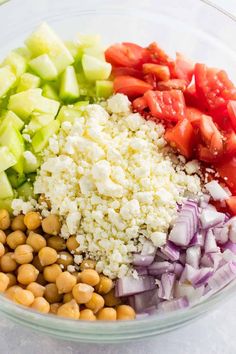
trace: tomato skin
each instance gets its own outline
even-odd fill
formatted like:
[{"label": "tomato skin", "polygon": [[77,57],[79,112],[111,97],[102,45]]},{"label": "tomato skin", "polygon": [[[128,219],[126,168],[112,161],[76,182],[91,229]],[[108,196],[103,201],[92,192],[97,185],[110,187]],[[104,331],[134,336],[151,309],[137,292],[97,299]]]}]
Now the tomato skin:
[{"label": "tomato skin", "polygon": [[223,153],[223,138],[220,132],[214,123],[211,117],[203,114],[201,118],[199,127],[201,136],[206,145],[209,149],[209,152],[216,156],[218,156]]},{"label": "tomato skin", "polygon": [[197,109],[198,108],[190,107],[186,107],[186,116],[189,120],[194,128],[199,128],[202,117],[204,113]]},{"label": "tomato skin", "polygon": [[148,90],[152,89],[152,86],[144,81],[135,78],[127,75],[128,76],[119,76],[115,78],[114,83],[114,92],[117,93],[122,93],[132,98],[143,95]]},{"label": "tomato skin", "polygon": [[131,67],[136,68],[142,66],[142,64],[146,61],[148,57],[147,50],[144,48],[136,44],[124,42],[125,43],[120,43],[112,45],[105,50],[105,55],[106,61],[110,63],[112,66],[123,67]]},{"label": "tomato skin", "polygon": [[233,196],[229,197],[226,201],[226,203],[231,214],[231,215],[236,216],[236,196]]},{"label": "tomato skin", "polygon": [[236,133],[233,131],[230,132],[230,133],[225,136],[226,137],[225,142],[225,153],[227,156],[231,156],[236,155]]},{"label": "tomato skin", "polygon": [[184,80],[188,85],[192,80],[192,79],[194,72],[194,64],[191,60],[187,58],[181,53],[177,52],[176,55],[176,57],[174,69],[174,74],[176,78]]},{"label": "tomato skin", "polygon": [[187,84],[185,80],[179,79],[171,79],[167,81],[159,81],[157,84],[157,89],[161,91],[175,90],[179,90],[184,91],[186,90]]},{"label": "tomato skin", "polygon": [[133,107],[134,110],[138,112],[143,112],[148,106],[145,98],[142,96],[143,97],[139,97],[135,99],[132,103]]},{"label": "tomato skin", "polygon": [[215,167],[220,176],[228,186],[230,189],[235,191],[236,189],[236,156],[234,156],[232,157],[227,159],[227,158],[222,159],[222,161],[218,163],[215,164]]},{"label": "tomato skin", "polygon": [[177,122],[185,117],[185,104],[184,97],[182,91],[178,90],[164,91],[156,91],[148,90],[144,96],[146,100],[152,115],[157,118],[165,120],[171,122]]},{"label": "tomato skin", "polygon": [[144,65],[143,63],[143,73],[146,74],[152,74],[158,79],[156,80],[166,81],[170,79],[170,71],[168,67],[169,66],[156,64],[149,63],[145,63]]},{"label": "tomato skin", "polygon": [[184,119],[180,121],[172,128],[166,130],[165,137],[166,141],[173,147],[177,149],[181,154],[187,158],[191,157],[193,153],[193,148],[195,136],[194,131],[191,124],[187,118],[184,118]]},{"label": "tomato skin", "polygon": [[149,57],[147,61],[148,63],[152,63],[157,64],[171,66],[169,65],[173,65],[174,61],[160,48],[156,42],[153,42],[146,48],[148,53]]},{"label": "tomato skin", "polygon": [[131,76],[139,79],[143,79],[143,75],[142,71],[139,70],[131,67],[113,67],[112,70],[112,74],[114,77],[121,76]]},{"label": "tomato skin", "polygon": [[197,147],[197,156],[200,161],[206,162],[212,164],[213,164],[217,161],[216,156],[211,153],[208,148],[201,144],[200,143]]},{"label": "tomato skin", "polygon": [[232,126],[235,132],[236,132],[236,101],[232,101],[231,99],[228,103],[227,108],[228,114],[230,118]]}]

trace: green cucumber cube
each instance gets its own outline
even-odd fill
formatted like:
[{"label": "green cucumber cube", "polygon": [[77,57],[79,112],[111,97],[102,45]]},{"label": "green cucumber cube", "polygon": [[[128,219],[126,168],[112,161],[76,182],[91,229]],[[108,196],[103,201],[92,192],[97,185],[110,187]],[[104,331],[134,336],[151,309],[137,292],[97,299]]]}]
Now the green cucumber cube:
[{"label": "green cucumber cube", "polygon": [[49,84],[45,84],[42,88],[42,94],[44,97],[58,101],[59,101],[59,99],[56,88],[53,85]]},{"label": "green cucumber cube", "polygon": [[90,55],[84,54],[82,58],[82,66],[84,71],[85,77],[89,80],[93,81],[98,80],[104,80],[108,79],[111,73],[111,68],[112,70],[111,64],[103,61]]},{"label": "green cucumber cube", "polygon": [[13,170],[17,172],[17,173],[21,175],[22,174],[23,174],[24,167],[24,163],[23,154],[18,160],[18,162],[13,166],[12,167]]},{"label": "green cucumber cube", "polygon": [[65,41],[64,43],[66,47],[69,51],[74,59],[76,59],[78,55],[78,44],[74,41]]},{"label": "green cucumber cube", "polygon": [[24,174],[20,174],[13,170],[14,169],[10,169],[6,172],[7,174],[7,175],[12,187],[15,188],[17,188],[23,184],[26,180],[27,179],[25,175]]},{"label": "green cucumber cube", "polygon": [[23,153],[24,161],[24,173],[28,174],[29,173],[35,172],[39,167],[40,165],[40,161],[38,157],[30,151],[26,151]]},{"label": "green cucumber cube", "polygon": [[7,125],[11,124],[17,129],[20,131],[21,131],[24,126],[24,122],[12,111],[6,111],[3,116],[3,118],[1,122],[0,123],[0,133]]},{"label": "green cucumber cube", "polygon": [[60,102],[54,100],[41,96],[40,96],[37,101],[35,105],[34,110],[35,112],[46,113],[54,116],[55,117],[58,111],[60,106]]},{"label": "green cucumber cube", "polygon": [[43,127],[35,133],[35,134],[32,139],[32,146],[35,153],[39,153],[41,151],[47,146],[49,139],[52,135],[56,134],[60,127],[60,124],[58,120],[53,120],[55,121],[50,122],[47,126]]},{"label": "green cucumber cube", "polygon": [[89,47],[98,46],[100,44],[101,40],[101,39],[100,35],[97,34],[93,35],[89,34],[85,34],[79,33],[77,36],[79,44],[83,46],[84,47]]},{"label": "green cucumber cube", "polygon": [[14,73],[17,78],[21,76],[22,74],[26,72],[27,66],[27,62],[26,58],[16,52],[12,51],[5,59],[3,62],[3,65],[8,65],[10,66],[13,73]]},{"label": "green cucumber cube", "polygon": [[24,151],[24,141],[19,131],[11,124],[9,124],[1,131],[0,136],[0,145],[8,147],[11,152],[15,157],[17,161],[18,162]]},{"label": "green cucumber cube", "polygon": [[76,102],[73,106],[73,108],[74,108],[80,111],[82,109],[80,108],[86,107],[89,103],[89,101],[80,101]]},{"label": "green cucumber cube", "polygon": [[50,58],[47,54],[43,54],[31,60],[29,63],[30,68],[39,76],[43,79],[49,81],[54,80],[56,79],[58,74],[57,71],[57,70],[54,64]]},{"label": "green cucumber cube", "polygon": [[20,77],[19,82],[17,88],[17,93],[20,92],[25,91],[31,89],[38,88],[40,85],[41,81],[39,77],[30,73],[25,73]]},{"label": "green cucumber cube", "polygon": [[96,96],[101,98],[105,98],[105,99],[109,97],[113,94],[113,82],[108,80],[97,80],[96,83]]},{"label": "green cucumber cube", "polygon": [[105,59],[104,48],[100,46],[94,46],[90,47],[84,48],[84,54],[86,54],[97,58],[103,61],[105,61]]},{"label": "green cucumber cube", "polygon": [[9,211],[11,214],[12,210],[12,207],[11,207],[13,199],[11,198],[7,198],[5,199],[0,199],[0,209],[5,209]]},{"label": "green cucumber cube", "polygon": [[15,83],[17,78],[16,77],[14,73],[12,71],[10,66],[5,66],[0,68],[0,97],[3,97],[10,89]]},{"label": "green cucumber cube", "polygon": [[58,114],[57,119],[60,123],[67,121],[73,123],[75,119],[81,117],[81,114],[78,109],[74,109],[70,107],[66,106],[62,106]]},{"label": "green cucumber cube", "polygon": [[74,59],[69,50],[68,50],[63,42],[49,26],[45,22],[37,29],[31,34],[25,42],[28,48],[32,52],[33,58],[43,54],[48,54],[50,58],[53,62],[56,67],[59,74],[64,71],[67,66],[73,63]]},{"label": "green cucumber cube", "polygon": [[61,99],[68,102],[72,102],[78,99],[79,95],[79,87],[74,67],[72,66],[68,66],[62,75],[60,89],[60,94],[59,94]]},{"label": "green cucumber cube", "polygon": [[50,122],[54,120],[54,115],[47,114],[41,113],[33,113],[31,117],[31,119],[26,129],[27,133],[32,134],[33,134],[38,130],[44,126],[48,125]]},{"label": "green cucumber cube", "polygon": [[18,188],[17,187],[17,191],[18,197],[24,198],[22,199],[27,200],[31,199],[35,197],[34,193],[34,189],[32,183],[31,183],[27,181]]},{"label": "green cucumber cube", "polygon": [[1,185],[0,192],[0,199],[12,198],[14,194],[13,195],[13,190],[11,185],[5,172],[0,172],[0,187]]},{"label": "green cucumber cube", "polygon": [[39,100],[41,97],[42,90],[39,88],[34,88],[36,89],[31,89],[15,94],[10,97],[8,105],[8,109],[11,110],[21,118],[26,122],[28,118],[34,110],[37,105]]},{"label": "green cucumber cube", "polygon": [[7,146],[0,146],[0,172],[2,172],[13,166],[17,163],[15,156],[12,154]]},{"label": "green cucumber cube", "polygon": [[15,52],[22,56],[28,61],[31,59],[31,54],[30,50],[27,47],[23,46],[25,47],[19,47],[14,50],[14,52]]}]

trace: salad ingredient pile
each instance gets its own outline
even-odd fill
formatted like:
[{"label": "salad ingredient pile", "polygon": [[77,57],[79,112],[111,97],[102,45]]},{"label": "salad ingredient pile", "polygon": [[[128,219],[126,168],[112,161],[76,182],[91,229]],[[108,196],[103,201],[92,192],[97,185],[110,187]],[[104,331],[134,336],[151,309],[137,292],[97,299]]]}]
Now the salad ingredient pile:
[{"label": "salad ingredient pile", "polygon": [[63,42],[47,24],[42,24],[25,42],[26,46],[12,51],[1,64],[0,73],[0,291],[16,303],[44,313],[51,313],[78,320],[129,320],[192,306],[221,290],[236,278],[236,196],[235,165],[236,141],[235,136],[236,88],[224,71],[191,62],[178,52],[173,60],[155,42],[145,47],[126,42],[112,45],[105,50],[98,36],[78,35],[75,41]]}]

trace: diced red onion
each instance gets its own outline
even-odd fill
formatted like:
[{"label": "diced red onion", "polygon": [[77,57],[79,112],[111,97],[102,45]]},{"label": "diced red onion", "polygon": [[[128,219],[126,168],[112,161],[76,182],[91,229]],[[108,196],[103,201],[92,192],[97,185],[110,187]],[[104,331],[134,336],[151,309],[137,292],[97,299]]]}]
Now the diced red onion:
[{"label": "diced red onion", "polygon": [[208,229],[217,225],[217,226],[221,226],[224,222],[225,218],[225,214],[221,213],[211,209],[212,208],[206,208],[208,209],[203,209],[200,215],[200,219],[201,223],[203,229]]},{"label": "diced red onion", "polygon": [[212,229],[209,229],[206,235],[204,249],[205,247],[205,253],[217,252],[219,250],[216,243],[215,237],[213,233]]},{"label": "diced red onion", "polygon": [[172,272],[174,269],[174,265],[167,261],[162,261],[164,262],[153,262],[148,268],[148,273],[151,275],[156,276],[161,275],[166,272]]},{"label": "diced red onion", "polygon": [[231,242],[236,243],[236,222],[235,222],[231,224],[229,228],[229,238]]},{"label": "diced red onion", "polygon": [[189,302],[187,298],[188,297],[181,297],[183,298],[175,299],[170,301],[166,301],[159,303],[158,308],[158,310],[162,312],[166,312],[183,309],[188,307],[189,306]]},{"label": "diced red onion", "polygon": [[153,306],[157,307],[157,306],[159,302],[158,294],[158,290],[157,289],[153,289],[153,290],[143,292],[129,297],[128,300],[129,304],[134,308],[137,313],[141,313],[146,311],[146,309],[151,307]]},{"label": "diced red onion", "polygon": [[161,281],[160,286],[158,290],[158,294],[159,298],[167,300],[170,300],[173,296],[173,292],[175,281],[176,275],[172,273],[163,273],[161,277]]},{"label": "diced red onion", "polygon": [[209,279],[208,284],[209,288],[215,292],[220,290],[230,283],[230,282],[236,278],[236,263],[231,261],[220,268],[215,272],[213,276]]},{"label": "diced red onion", "polygon": [[159,258],[158,261],[163,261],[164,260],[168,261],[169,260],[168,256],[167,256],[164,254],[159,250],[156,251],[156,258],[155,259],[156,261],[159,256],[160,260]]},{"label": "diced red onion", "polygon": [[135,267],[136,272],[137,270],[138,275],[142,276],[143,275],[148,275],[148,271],[147,267]]},{"label": "diced red onion", "polygon": [[218,252],[214,252],[216,253],[205,253],[201,259],[201,265],[204,267],[210,267],[214,269],[215,272],[219,267],[223,265],[224,262],[223,261],[222,253]]},{"label": "diced red onion", "polygon": [[213,231],[217,244],[221,245],[225,244],[228,240],[229,236],[229,228],[225,226],[224,227],[218,228],[214,228]]},{"label": "diced red onion", "polygon": [[176,262],[175,264],[174,262],[174,268],[173,272],[175,273],[177,278],[181,278],[180,277],[183,271],[184,267],[181,263]]},{"label": "diced red onion", "polygon": [[205,242],[206,231],[204,230],[198,230],[200,231],[196,232],[193,238],[190,243],[190,246],[198,246],[203,247]]},{"label": "diced red onion", "polygon": [[146,291],[152,290],[152,289],[156,288],[155,278],[151,276],[144,276],[140,277],[137,279],[131,276],[127,276],[117,280],[115,290],[115,295],[119,297],[128,296],[132,295]]},{"label": "diced red onion", "polygon": [[227,262],[234,261],[232,262],[236,262],[236,254],[231,251],[230,249],[226,249],[223,253],[222,255],[223,259]]},{"label": "diced red onion", "polygon": [[186,252],[185,251],[180,253],[179,262],[183,265],[185,265],[186,261]]},{"label": "diced red onion", "polygon": [[177,261],[179,259],[180,253],[178,247],[171,242],[169,241],[167,241],[166,245],[161,248],[162,253],[168,257],[171,261]]},{"label": "diced red onion", "polygon": [[201,256],[201,250],[200,246],[194,246],[187,248],[186,253],[186,263],[190,265],[194,268],[198,268]]},{"label": "diced red onion", "polygon": [[232,241],[228,241],[225,245],[222,246],[223,250],[229,249],[231,251],[235,254],[236,254],[236,244],[231,242]]},{"label": "diced red onion", "polygon": [[181,246],[185,246],[189,244],[190,240],[190,233],[188,229],[187,223],[181,222],[176,222],[176,223],[173,227],[169,235],[169,240],[176,244],[177,245]]},{"label": "diced red onion", "polygon": [[191,284],[187,284],[181,283],[177,281],[175,285],[174,296],[176,298],[178,298],[186,296],[191,304],[194,302],[199,300],[204,293],[204,285],[198,288],[194,288]]},{"label": "diced red onion", "polygon": [[144,255],[146,256],[139,254],[133,254],[133,265],[141,267],[146,267],[151,264],[154,260],[155,256],[153,255]]},{"label": "diced red onion", "polygon": [[145,241],[142,246],[142,248],[141,255],[144,256],[154,256],[156,252],[156,248],[150,240],[145,240]]},{"label": "diced red onion", "polygon": [[206,268],[196,269],[191,266],[187,264],[186,264],[180,279],[181,284],[182,283],[188,281],[195,287],[199,287],[206,284],[208,280],[212,275],[213,273],[213,269],[211,268]]},{"label": "diced red onion", "polygon": [[199,204],[200,208],[204,208],[208,207],[208,206],[210,200],[210,196],[207,194],[202,195],[200,198],[200,200]]},{"label": "diced red onion", "polygon": [[226,191],[225,189],[221,187],[221,186],[216,180],[212,180],[212,181],[206,184],[205,183],[205,187],[208,191],[214,200],[220,200],[220,201],[228,199],[230,195]]}]

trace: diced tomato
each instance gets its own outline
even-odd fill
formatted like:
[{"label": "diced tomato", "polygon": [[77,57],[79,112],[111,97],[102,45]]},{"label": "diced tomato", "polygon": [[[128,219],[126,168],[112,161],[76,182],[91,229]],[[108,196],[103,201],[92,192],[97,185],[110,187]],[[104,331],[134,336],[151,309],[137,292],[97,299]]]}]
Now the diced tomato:
[{"label": "diced tomato", "polygon": [[227,158],[221,159],[223,160],[216,164],[215,163],[215,167],[218,172],[220,176],[229,187],[230,189],[235,191],[236,189],[236,156],[233,156],[233,157],[227,159]]},{"label": "diced tomato", "polygon": [[236,101],[232,101],[232,100],[228,102],[227,108],[228,114],[230,118],[233,129],[236,131]]},{"label": "diced tomato", "polygon": [[233,84],[229,79],[225,71],[213,68],[209,68],[203,64],[195,64],[195,76],[196,90],[199,98],[202,103],[206,109],[210,112],[212,116],[218,118],[218,123],[220,124],[219,119],[223,116],[227,115],[227,105],[229,100],[236,100],[236,89]]},{"label": "diced tomato", "polygon": [[146,74],[144,77],[144,81],[145,81],[152,86],[155,91],[157,89],[157,85],[158,81],[156,76],[154,74],[148,73],[150,74]]},{"label": "diced tomato", "polygon": [[236,133],[233,131],[230,132],[230,133],[226,135],[225,144],[225,154],[229,156],[231,156],[236,155]]},{"label": "diced tomato", "polygon": [[189,120],[194,128],[199,128],[203,113],[199,110],[197,108],[191,107],[186,107],[186,116]]},{"label": "diced tomato", "polygon": [[165,65],[169,66],[174,63],[173,59],[172,59],[160,48],[156,42],[152,42],[147,48],[148,53],[149,55],[149,59],[147,62],[153,63],[156,64]]},{"label": "diced tomato", "polygon": [[194,138],[195,138],[194,131],[191,124],[188,119],[184,118],[184,119],[178,122],[173,128],[167,129],[165,134],[165,138],[170,145],[174,148],[175,148],[183,155],[187,158],[189,158],[192,156],[193,152]]},{"label": "diced tomato", "polygon": [[194,107],[198,108],[202,110],[202,108],[203,108],[197,95],[195,84],[191,84],[193,85],[188,86],[186,90],[184,91],[184,95],[186,103],[187,106]]},{"label": "diced tomato", "polygon": [[187,58],[182,54],[178,52],[176,54],[175,66],[174,67],[174,74],[176,78],[184,80],[189,84],[191,81],[193,76],[194,70],[194,64],[191,60]]},{"label": "diced tomato", "polygon": [[178,90],[185,91],[187,86],[186,81],[181,79],[171,79],[167,81],[159,81],[157,84],[157,89],[162,91],[171,90]]},{"label": "diced tomato", "polygon": [[174,122],[177,122],[185,117],[185,104],[184,97],[182,91],[178,90],[164,91],[156,91],[148,90],[144,96],[146,100],[152,115],[156,118]]},{"label": "diced tomato", "polygon": [[142,65],[146,61],[148,57],[148,53],[146,49],[136,44],[132,43],[119,43],[111,46],[105,51],[105,55],[106,61],[112,64],[112,66],[123,67],[131,67],[136,68]]},{"label": "diced tomato", "polygon": [[208,148],[209,148],[209,152],[216,156],[217,156],[222,153],[223,153],[223,139],[222,135],[215,124],[214,123],[211,117],[206,115],[202,115],[202,116],[199,127],[200,128],[200,132],[202,139],[205,143]]},{"label": "diced tomato", "polygon": [[139,97],[134,100],[132,104],[135,111],[139,112],[143,112],[148,106],[145,98],[142,96],[143,97]]},{"label": "diced tomato", "polygon": [[144,65],[143,63],[143,73],[146,74],[153,74],[157,79],[162,81],[166,81],[170,79],[170,71],[168,67],[169,66],[156,64],[149,63],[145,63]]},{"label": "diced tomato", "polygon": [[218,201],[211,200],[211,204],[214,205],[217,210],[217,211],[225,213],[229,210],[227,210],[227,205],[225,201],[216,200]]},{"label": "diced tomato", "polygon": [[204,146],[201,144],[200,143],[197,147],[197,156],[199,160],[204,162],[211,163],[211,164],[216,162],[216,156],[211,153],[208,148]]},{"label": "diced tomato", "polygon": [[119,76],[115,78],[114,83],[114,91],[117,93],[122,93],[132,98],[142,95],[147,91],[153,88],[152,87],[152,86],[144,81],[130,76]]},{"label": "diced tomato", "polygon": [[230,198],[226,200],[226,203],[228,207],[231,214],[235,216],[236,216],[236,196],[231,196]]},{"label": "diced tomato", "polygon": [[113,67],[112,70],[112,74],[114,77],[121,76],[126,76],[126,75],[134,77],[139,79],[143,79],[143,75],[142,71],[131,67]]}]

